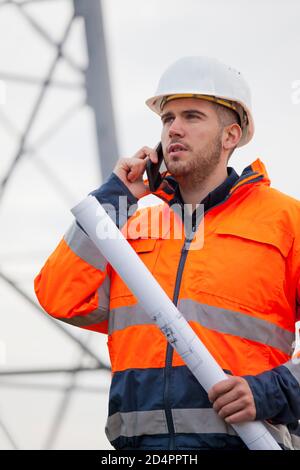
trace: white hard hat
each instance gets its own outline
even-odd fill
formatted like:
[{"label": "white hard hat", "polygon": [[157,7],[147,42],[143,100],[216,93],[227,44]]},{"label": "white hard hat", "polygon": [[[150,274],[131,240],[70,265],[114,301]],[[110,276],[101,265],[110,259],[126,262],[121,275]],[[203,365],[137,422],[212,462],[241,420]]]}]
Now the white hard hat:
[{"label": "white hard hat", "polygon": [[215,102],[234,110],[239,115],[242,132],[242,136],[238,146],[239,147],[249,142],[253,136],[254,132],[254,124],[251,112],[251,96],[249,87],[239,71],[218,61],[217,59],[199,56],[181,58],[170,66],[164,73],[159,82],[155,96],[148,99],[146,103],[153,111],[160,115],[162,111],[164,104],[172,99],[191,97],[199,98]]}]

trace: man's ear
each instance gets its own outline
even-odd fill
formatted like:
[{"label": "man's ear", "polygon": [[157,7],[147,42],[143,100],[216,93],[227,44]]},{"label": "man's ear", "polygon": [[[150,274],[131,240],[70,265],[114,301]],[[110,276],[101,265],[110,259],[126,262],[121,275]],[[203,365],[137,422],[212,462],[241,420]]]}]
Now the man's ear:
[{"label": "man's ear", "polygon": [[229,151],[235,148],[238,144],[242,136],[242,132],[241,128],[237,123],[233,123],[228,126],[225,127],[223,131],[223,137],[222,141],[223,147],[225,150],[229,150]]}]

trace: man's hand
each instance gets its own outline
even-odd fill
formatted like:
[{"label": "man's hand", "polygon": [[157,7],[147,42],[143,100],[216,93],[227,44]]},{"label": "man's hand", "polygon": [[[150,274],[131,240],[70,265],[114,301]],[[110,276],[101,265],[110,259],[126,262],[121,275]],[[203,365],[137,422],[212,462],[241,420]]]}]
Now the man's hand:
[{"label": "man's hand", "polygon": [[121,180],[128,188],[133,195],[138,199],[149,193],[149,188],[144,184],[143,179],[143,174],[145,170],[147,162],[150,158],[153,163],[157,163],[158,159],[157,153],[154,149],[147,147],[142,147],[133,157],[129,158],[123,158],[118,161],[116,166],[113,171]]},{"label": "man's hand", "polygon": [[213,403],[213,408],[226,423],[234,424],[251,421],[255,420],[256,414],[256,408],[252,392],[247,382],[244,378],[237,376],[228,376],[228,380],[222,380],[211,388],[208,393],[209,400]]}]

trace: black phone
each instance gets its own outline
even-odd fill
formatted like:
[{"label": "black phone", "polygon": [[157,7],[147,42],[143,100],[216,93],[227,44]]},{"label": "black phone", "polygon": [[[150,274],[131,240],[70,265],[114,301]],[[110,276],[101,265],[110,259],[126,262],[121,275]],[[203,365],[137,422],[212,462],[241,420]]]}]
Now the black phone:
[{"label": "black phone", "polygon": [[161,183],[163,178],[162,177],[159,170],[163,161],[163,156],[162,145],[160,141],[155,150],[156,150],[158,157],[158,162],[154,163],[150,160],[147,161],[146,167],[146,171],[148,180],[149,188],[151,192],[155,192],[157,190]]}]

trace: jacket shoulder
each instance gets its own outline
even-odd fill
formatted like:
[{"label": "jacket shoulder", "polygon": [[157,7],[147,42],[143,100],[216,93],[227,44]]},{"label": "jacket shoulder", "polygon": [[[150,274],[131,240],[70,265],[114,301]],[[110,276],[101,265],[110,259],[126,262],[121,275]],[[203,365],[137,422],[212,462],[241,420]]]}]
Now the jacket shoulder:
[{"label": "jacket shoulder", "polygon": [[275,188],[267,186],[260,186],[256,198],[257,209],[256,211],[258,219],[268,224],[275,225],[295,236],[298,235],[300,223],[300,201],[297,199]]},{"label": "jacket shoulder", "polygon": [[275,204],[278,210],[284,214],[289,214],[289,217],[297,223],[300,223],[300,200],[297,199],[275,188],[269,187],[268,196],[270,199],[274,201],[274,206]]},{"label": "jacket shoulder", "polygon": [[271,198],[272,197],[276,201],[283,203],[288,206],[297,210],[300,210],[300,200],[297,199],[277,189],[272,187],[268,187],[268,192]]}]

